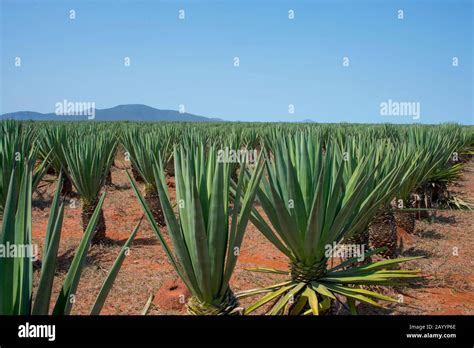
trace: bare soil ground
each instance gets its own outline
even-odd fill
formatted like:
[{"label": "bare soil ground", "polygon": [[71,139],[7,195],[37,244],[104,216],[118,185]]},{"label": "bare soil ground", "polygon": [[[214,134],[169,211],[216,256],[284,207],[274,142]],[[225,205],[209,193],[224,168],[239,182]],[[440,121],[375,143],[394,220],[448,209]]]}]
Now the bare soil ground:
[{"label": "bare soil ground", "polygon": [[[420,268],[426,276],[424,280],[410,288],[385,290],[395,296],[402,295],[403,303],[385,310],[374,310],[363,307],[361,313],[394,314],[474,314],[474,238],[472,221],[473,211],[438,211],[433,222],[417,221],[416,232],[412,235],[399,231],[404,244],[403,256],[422,255],[427,257],[410,263],[409,268]],[[142,226],[125,261],[106,302],[102,314],[140,315],[151,294],[154,298],[148,314],[154,315],[187,313],[183,301],[190,294],[178,278],[145,218]],[[73,309],[72,314],[88,314],[106,276],[122,246],[143,214],[140,206],[130,186],[125,171],[130,165],[118,156],[112,171],[113,186],[108,188],[104,208],[108,240],[104,245],[94,246],[89,251]],[[271,284],[285,277],[246,271],[252,267],[287,268],[287,258],[268,242],[254,226],[249,223],[231,285],[234,291],[238,291]],[[73,197],[66,208],[53,296],[54,301],[82,236],[80,220],[81,209],[78,197]],[[54,185],[54,177],[48,176],[50,183],[42,186],[34,198],[33,223],[33,241],[39,245],[41,254]],[[474,163],[470,161],[462,179],[450,188],[463,198],[472,200],[474,196]],[[244,299],[242,305],[247,305],[256,299]],[[37,269],[34,276],[37,282],[39,273]]]},{"label": "bare soil ground", "polygon": [[[426,257],[412,262],[410,266],[421,269],[426,277],[416,289],[406,289],[404,298],[407,306],[399,306],[394,313],[403,314],[434,314],[453,315],[474,314],[474,211],[447,210],[449,211],[437,211],[431,220],[417,221],[415,234],[404,239],[406,244],[402,256],[424,256]],[[457,182],[449,186],[449,190],[461,198],[472,202],[474,195],[474,162],[472,161],[466,165],[463,177]]]}]

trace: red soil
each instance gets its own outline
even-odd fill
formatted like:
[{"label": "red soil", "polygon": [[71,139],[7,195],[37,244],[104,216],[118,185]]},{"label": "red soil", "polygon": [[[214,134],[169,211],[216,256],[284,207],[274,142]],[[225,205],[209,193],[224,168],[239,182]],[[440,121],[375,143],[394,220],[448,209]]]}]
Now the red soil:
[{"label": "red soil", "polygon": [[157,292],[154,297],[153,304],[158,307],[164,310],[170,310],[179,311],[186,314],[186,307],[185,305],[186,301],[191,294],[182,281],[178,278],[176,279],[167,281],[161,286]]}]

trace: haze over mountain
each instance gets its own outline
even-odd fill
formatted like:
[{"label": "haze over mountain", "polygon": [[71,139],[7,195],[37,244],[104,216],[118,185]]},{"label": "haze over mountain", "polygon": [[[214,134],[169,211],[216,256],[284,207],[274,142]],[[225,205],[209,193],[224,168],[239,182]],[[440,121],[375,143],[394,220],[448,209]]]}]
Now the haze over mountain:
[{"label": "haze over mountain", "polygon": [[[218,118],[210,118],[187,113],[181,113],[175,110],[163,110],[140,104],[127,104],[105,109],[95,109],[95,116],[93,120],[98,121],[166,121],[170,122],[175,121],[202,122],[210,122],[223,121]],[[45,121],[49,121],[53,120],[60,121],[72,121],[87,120],[88,116],[57,115],[56,113],[42,113],[30,111],[20,111],[16,112],[3,114],[0,118],[7,119]]]}]

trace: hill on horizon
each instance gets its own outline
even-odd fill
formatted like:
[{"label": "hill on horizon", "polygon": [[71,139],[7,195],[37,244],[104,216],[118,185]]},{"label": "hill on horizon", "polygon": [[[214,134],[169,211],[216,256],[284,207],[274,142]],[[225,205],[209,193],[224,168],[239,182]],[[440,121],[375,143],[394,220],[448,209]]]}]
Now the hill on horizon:
[{"label": "hill on horizon", "polygon": [[[184,113],[174,110],[168,110],[158,109],[142,104],[128,104],[124,105],[119,105],[111,108],[103,109],[95,109],[94,121],[164,121],[171,122],[176,121],[199,122],[218,122],[224,120],[217,118],[210,118],[188,113]],[[8,113],[1,115],[2,119],[30,120],[37,121],[49,121],[53,120],[58,121],[77,121],[88,120],[88,115],[75,116],[71,115],[59,115],[55,113],[42,113],[31,111],[17,111],[19,112]]]}]

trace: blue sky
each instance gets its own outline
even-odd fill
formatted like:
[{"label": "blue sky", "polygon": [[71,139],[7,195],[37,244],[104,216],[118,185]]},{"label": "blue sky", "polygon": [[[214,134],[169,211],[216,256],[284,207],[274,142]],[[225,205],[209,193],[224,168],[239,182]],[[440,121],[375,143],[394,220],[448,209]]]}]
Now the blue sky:
[{"label": "blue sky", "polygon": [[[322,122],[413,123],[412,116],[380,116],[380,103],[389,101],[420,103],[421,123],[456,122],[473,125],[473,49],[474,43],[473,0],[429,1],[367,1],[298,1],[229,0],[177,1],[115,1],[1,0],[1,96],[0,113],[24,110],[54,112],[55,103],[63,100],[95,102],[98,109],[124,104],[144,104],[163,109],[177,109],[183,103],[187,112],[227,120],[256,121],[298,121],[306,119]],[[185,20],[178,19],[179,9],[185,9]],[[398,9],[404,10],[404,20],[397,19]],[[77,17],[71,21],[68,13],[73,8]],[[295,19],[288,19],[289,9],[295,10]],[[452,67],[452,57],[458,57],[459,66]],[[15,57],[21,57],[21,67],[15,67]],[[240,67],[234,67],[234,57],[240,57]],[[349,57],[349,67],[343,67],[343,57]],[[130,57],[131,65],[124,67],[124,57]],[[294,114],[288,112],[290,103],[294,106]]]}]

